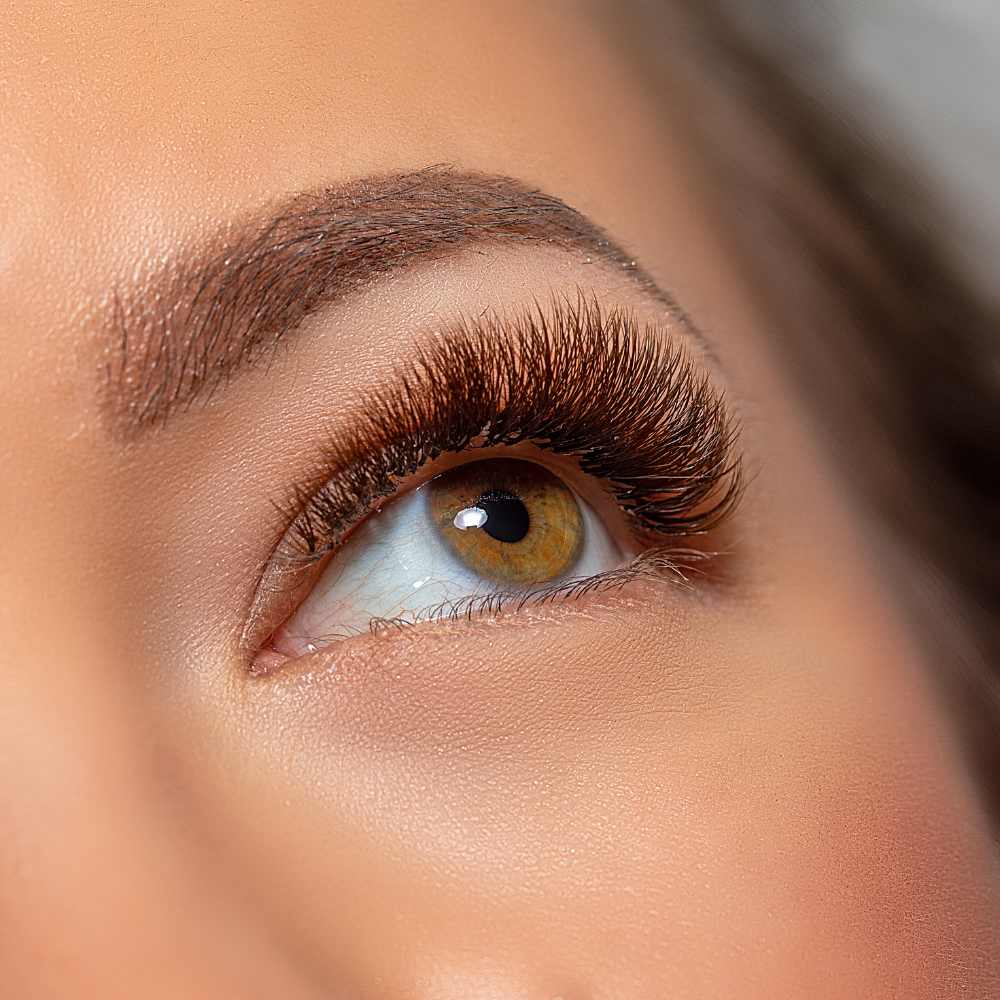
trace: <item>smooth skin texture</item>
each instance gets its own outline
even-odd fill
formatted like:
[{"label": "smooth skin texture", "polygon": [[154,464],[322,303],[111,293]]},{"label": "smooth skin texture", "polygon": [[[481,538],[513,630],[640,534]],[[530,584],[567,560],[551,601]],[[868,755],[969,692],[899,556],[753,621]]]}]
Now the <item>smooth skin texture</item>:
[{"label": "smooth skin texture", "polygon": [[[4,690],[0,703],[0,961],[6,993],[20,997],[680,998],[997,996],[998,874],[993,846],[923,659],[893,609],[890,590],[867,559],[863,525],[828,472],[725,247],[724,227],[705,202],[681,132],[578,4],[287,3],[209,4],[15,3],[4,8],[0,47],[0,418],[4,549],[0,587]],[[484,246],[384,277],[310,319],[287,350],[242,377],[201,412],[184,414],[146,439],[128,444],[111,433],[101,403],[104,307],[111,288],[154,267],[180,242],[298,191],[438,163],[513,177],[557,195],[608,229],[687,308],[713,342],[719,379],[744,423],[743,446],[754,477],[735,522],[728,585],[687,592],[656,586],[492,622],[428,626],[335,649],[266,678],[248,677],[235,643],[277,526],[272,500],[304,473],[330,420],[350,420],[348,401],[389,373],[443,317],[517,306],[579,289],[664,324],[663,307],[602,263],[559,249]]]}]

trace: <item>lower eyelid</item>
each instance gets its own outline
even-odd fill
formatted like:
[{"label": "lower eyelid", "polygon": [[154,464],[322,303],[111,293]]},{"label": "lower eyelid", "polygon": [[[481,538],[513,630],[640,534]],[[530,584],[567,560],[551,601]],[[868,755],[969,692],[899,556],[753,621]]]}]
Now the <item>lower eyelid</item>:
[{"label": "lower eyelid", "polygon": [[352,656],[356,645],[404,634],[440,640],[454,628],[463,633],[470,627],[494,628],[544,622],[570,624],[575,620],[591,620],[596,611],[622,615],[634,608],[661,602],[669,594],[696,594],[692,579],[700,574],[704,565],[719,554],[696,550],[661,547],[644,551],[616,570],[538,590],[527,594],[490,594],[478,599],[466,599],[440,609],[438,617],[411,622],[372,619],[366,628],[340,642],[319,646],[291,655],[269,648],[256,654],[249,671],[251,675],[264,677],[293,666],[338,655],[339,651]]}]

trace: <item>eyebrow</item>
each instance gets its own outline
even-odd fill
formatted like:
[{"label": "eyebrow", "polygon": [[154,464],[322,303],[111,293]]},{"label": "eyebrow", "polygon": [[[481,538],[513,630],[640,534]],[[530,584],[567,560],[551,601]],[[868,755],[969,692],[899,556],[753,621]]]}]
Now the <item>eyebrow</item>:
[{"label": "eyebrow", "polygon": [[191,245],[181,247],[144,279],[114,289],[108,299],[108,353],[105,368],[105,408],[116,428],[126,437],[163,423],[177,411],[207,400],[240,372],[267,358],[313,312],[358,290],[379,275],[487,242],[551,245],[621,269],[668,309],[673,319],[692,329],[681,308],[598,225],[558,198],[510,178],[435,166],[412,172],[371,177],[295,196],[273,209],[233,223]]}]

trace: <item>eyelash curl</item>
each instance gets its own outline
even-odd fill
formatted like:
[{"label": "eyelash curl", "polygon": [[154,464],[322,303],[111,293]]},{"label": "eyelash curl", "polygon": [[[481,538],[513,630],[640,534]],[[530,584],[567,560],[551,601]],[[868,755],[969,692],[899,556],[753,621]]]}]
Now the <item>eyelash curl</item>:
[{"label": "eyelash curl", "polygon": [[[278,553],[286,566],[313,564],[338,547],[356,524],[397,488],[399,483],[445,453],[526,443],[573,459],[583,472],[599,481],[622,509],[636,539],[654,547],[629,566],[608,575],[607,585],[620,586],[639,575],[670,570],[683,581],[682,563],[705,558],[707,554],[678,546],[679,541],[708,533],[726,518],[738,502],[743,486],[740,460],[735,454],[737,427],[708,375],[695,365],[678,339],[641,326],[631,312],[621,309],[606,309],[582,296],[575,303],[563,298],[513,315],[492,314],[457,322],[440,338],[423,347],[387,386],[369,394],[353,422],[330,435],[318,471],[319,488],[299,486],[284,516],[293,524]],[[507,605],[507,595],[437,609],[436,617],[469,617]],[[594,578],[513,598],[520,607],[529,600],[549,601],[575,588],[593,588]],[[373,630],[396,622],[372,621]]]}]

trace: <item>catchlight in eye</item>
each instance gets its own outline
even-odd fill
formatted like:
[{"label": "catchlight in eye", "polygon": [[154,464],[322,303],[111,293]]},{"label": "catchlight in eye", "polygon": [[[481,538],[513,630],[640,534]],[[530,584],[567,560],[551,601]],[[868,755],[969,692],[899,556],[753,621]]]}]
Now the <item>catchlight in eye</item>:
[{"label": "catchlight in eye", "polygon": [[553,473],[538,464],[521,460],[497,459],[469,463],[433,479],[427,487],[432,518],[448,548],[471,570],[498,585],[515,586],[536,585],[554,580],[568,572],[576,560],[583,541],[583,523],[579,506],[571,490]]}]

